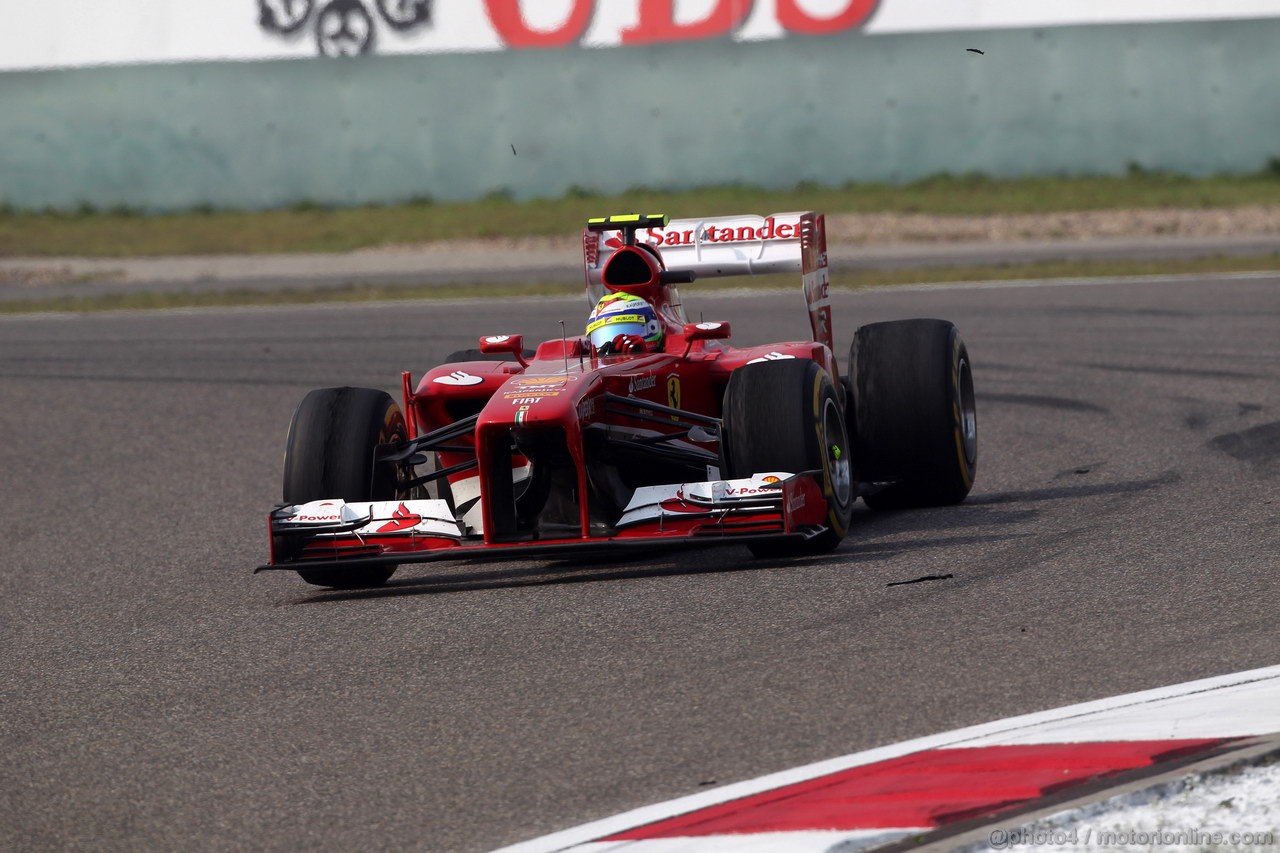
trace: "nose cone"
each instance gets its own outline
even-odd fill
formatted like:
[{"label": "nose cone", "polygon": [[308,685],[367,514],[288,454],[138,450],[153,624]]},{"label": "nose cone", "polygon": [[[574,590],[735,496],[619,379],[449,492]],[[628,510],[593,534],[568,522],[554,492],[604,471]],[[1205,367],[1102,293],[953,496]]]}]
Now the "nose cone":
[{"label": "nose cone", "polygon": [[560,374],[544,374],[527,373],[510,378],[491,398],[480,415],[480,425],[529,426],[538,423],[563,423],[572,411],[573,392],[582,377]]}]

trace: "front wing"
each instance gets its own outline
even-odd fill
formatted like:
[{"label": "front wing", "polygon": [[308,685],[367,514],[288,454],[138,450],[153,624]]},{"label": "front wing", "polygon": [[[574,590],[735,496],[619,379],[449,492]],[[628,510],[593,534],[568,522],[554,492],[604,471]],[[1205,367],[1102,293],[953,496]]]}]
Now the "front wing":
[{"label": "front wing", "polygon": [[580,556],[626,549],[649,550],[661,548],[738,544],[764,540],[807,539],[826,531],[826,502],[817,472],[789,473],[779,472],[738,479],[639,488],[613,529],[579,536],[495,542],[469,535],[443,500],[347,502],[338,499],[278,507],[268,516],[272,558],[255,570],[313,570],[371,568],[444,560],[503,559]]}]

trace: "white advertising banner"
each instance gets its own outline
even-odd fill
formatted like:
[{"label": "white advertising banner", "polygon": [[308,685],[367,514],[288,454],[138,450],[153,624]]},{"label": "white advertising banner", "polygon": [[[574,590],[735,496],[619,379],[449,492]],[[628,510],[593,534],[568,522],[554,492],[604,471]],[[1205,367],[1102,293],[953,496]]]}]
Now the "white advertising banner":
[{"label": "white advertising banner", "polygon": [[445,52],[472,52],[569,46],[610,47],[705,39],[759,40],[849,32],[886,33],[1264,17],[1280,17],[1280,0],[111,0],[0,0],[5,26],[0,71],[120,64]]},{"label": "white advertising banner", "polygon": [[865,31],[889,33],[1082,25],[1280,17],[1280,3],[1275,0],[884,0]]}]

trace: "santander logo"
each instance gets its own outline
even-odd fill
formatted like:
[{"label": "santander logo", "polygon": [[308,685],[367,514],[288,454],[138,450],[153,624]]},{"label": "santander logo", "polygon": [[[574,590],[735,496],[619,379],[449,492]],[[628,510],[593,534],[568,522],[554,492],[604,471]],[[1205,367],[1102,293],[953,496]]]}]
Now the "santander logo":
[{"label": "santander logo", "polygon": [[656,246],[679,246],[701,244],[718,244],[799,239],[802,229],[800,223],[779,223],[771,215],[759,226],[745,225],[708,225],[700,233],[693,229],[674,230],[657,228],[646,229],[646,241]]},{"label": "santander logo", "polygon": [[375,533],[393,533],[411,529],[420,524],[422,520],[421,516],[408,510],[403,501],[392,515],[392,520],[377,529]]},{"label": "santander logo", "polygon": [[[687,246],[713,244],[726,244],[800,239],[803,230],[800,222],[777,222],[775,216],[769,216],[759,225],[708,225],[700,230],[696,229],[647,228],[642,241],[653,246]],[[600,251],[598,242],[587,240],[584,244],[589,265],[598,264]],[[624,243],[619,237],[613,236],[604,240],[604,246],[617,250],[623,247]]]},{"label": "santander logo", "polygon": [[482,377],[473,375],[461,370],[457,370],[448,375],[435,377],[432,382],[440,384],[458,387],[470,386],[480,384],[484,381]]},{"label": "santander logo", "polygon": [[696,514],[706,514],[710,511],[706,508],[686,503],[680,495],[676,497],[666,499],[660,502],[660,508],[666,512]]},{"label": "santander logo", "polygon": [[774,351],[760,357],[748,361],[747,364],[753,364],[770,361],[795,359],[795,355],[786,354]]}]

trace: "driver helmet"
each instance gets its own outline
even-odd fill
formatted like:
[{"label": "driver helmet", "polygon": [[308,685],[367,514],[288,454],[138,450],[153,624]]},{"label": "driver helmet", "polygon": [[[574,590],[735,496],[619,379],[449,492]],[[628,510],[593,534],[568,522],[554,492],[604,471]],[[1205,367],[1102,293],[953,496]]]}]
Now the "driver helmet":
[{"label": "driver helmet", "polygon": [[653,307],[642,297],[619,292],[606,295],[598,302],[589,315],[586,331],[592,345],[598,350],[603,349],[620,335],[642,339],[650,350],[660,348],[664,335],[663,327]]}]

